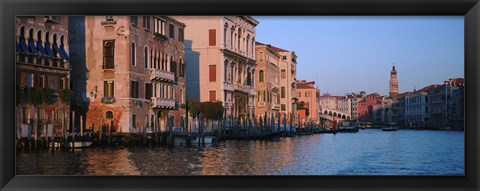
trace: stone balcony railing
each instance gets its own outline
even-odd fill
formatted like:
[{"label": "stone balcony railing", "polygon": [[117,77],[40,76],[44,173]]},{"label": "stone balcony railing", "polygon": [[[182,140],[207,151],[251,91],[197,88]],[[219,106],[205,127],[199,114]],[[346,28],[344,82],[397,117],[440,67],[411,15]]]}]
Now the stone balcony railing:
[{"label": "stone balcony railing", "polygon": [[272,91],[277,91],[278,92],[280,88],[280,86],[278,84],[274,83],[270,83],[270,88],[271,86]]},{"label": "stone balcony railing", "polygon": [[278,103],[272,103],[272,109],[280,109],[280,104]]},{"label": "stone balcony railing", "polygon": [[175,80],[175,74],[172,72],[167,71],[158,69],[152,69],[150,75],[150,79],[153,81],[159,81],[174,82]]},{"label": "stone balcony railing", "polygon": [[250,93],[250,91],[252,88],[250,86],[241,84],[234,84],[234,87],[235,91],[239,91],[245,93]]},{"label": "stone balcony railing", "polygon": [[234,89],[234,84],[233,84],[229,82],[225,82],[223,83],[224,85],[224,89],[229,91],[233,91]]},{"label": "stone balcony railing", "polygon": [[176,100],[174,99],[169,99],[157,97],[152,97],[151,99],[152,101],[151,106],[152,108],[165,109],[175,109],[176,107]]},{"label": "stone balcony railing", "polygon": [[258,107],[265,107],[266,103],[265,105],[265,102],[258,102]]}]

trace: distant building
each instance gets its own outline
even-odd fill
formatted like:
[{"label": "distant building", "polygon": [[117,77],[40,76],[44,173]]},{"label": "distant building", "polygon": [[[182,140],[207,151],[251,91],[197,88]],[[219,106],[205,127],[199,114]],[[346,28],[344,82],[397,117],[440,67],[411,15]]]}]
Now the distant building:
[{"label": "distant building", "polygon": [[[276,118],[280,114],[280,110],[283,109],[285,112],[285,106],[281,108],[280,101],[281,94],[280,89],[279,80],[280,76],[279,69],[279,62],[280,56],[277,52],[273,51],[272,46],[257,42],[255,47],[256,55],[256,62],[255,81],[257,94],[257,98],[255,101],[255,114],[262,116],[264,115],[271,116],[272,113]],[[285,90],[283,89],[282,96],[285,97]]]},{"label": "distant building", "polygon": [[392,116],[392,121],[399,125],[401,127],[399,128],[404,128],[408,125],[405,120],[405,104],[406,96],[412,93],[413,92],[405,92],[401,94],[400,94],[394,98],[393,97]]},{"label": "distant building", "polygon": [[174,16],[172,17],[184,23],[188,26],[185,30],[185,54],[188,65],[187,70],[187,97],[190,99],[195,99],[201,102],[212,101],[221,101],[225,108],[225,116],[229,117],[242,118],[246,117],[250,119],[256,116],[255,109],[255,100],[256,96],[255,83],[256,64],[255,57],[255,40],[256,36],[255,27],[260,23],[250,16]]},{"label": "distant building", "polygon": [[[297,106],[296,103],[297,98],[296,87],[296,74],[297,56],[294,51],[287,50],[273,46],[272,45],[272,49],[280,55],[279,68],[280,66],[280,105],[281,107],[280,112],[282,115],[287,114],[287,123],[290,123],[290,114],[293,114],[293,116],[297,116],[296,111]],[[294,117],[293,123],[297,123],[296,122]]]},{"label": "distant building", "polygon": [[447,117],[447,119],[449,122],[452,129],[457,130],[464,130],[464,120],[465,115],[464,111],[465,107],[465,97],[464,99],[465,93],[465,89],[463,85],[458,87],[459,88],[452,91],[452,97],[448,104],[449,106],[449,113]]},{"label": "distant building", "polygon": [[[20,16],[16,18],[15,26],[16,42],[16,69],[17,101],[16,105],[17,115],[17,136],[28,137],[32,136],[41,137],[54,132],[58,135],[63,135],[65,130],[69,128],[70,104],[62,99],[63,92],[70,91],[70,77],[71,65],[70,67],[68,32],[69,28],[67,16]],[[47,94],[50,96],[50,100],[41,101],[39,97]]]},{"label": "distant building", "polygon": [[185,111],[181,106],[185,103],[185,64],[183,40],[185,24],[170,17],[158,16],[71,16],[70,38],[75,49],[72,59],[73,67],[72,79],[75,92],[75,109],[76,124],[78,120],[78,116],[82,115],[84,128],[95,131],[100,131],[122,133],[132,133],[141,132],[145,129],[149,131],[167,131],[171,118],[175,129],[184,125]]},{"label": "distant building", "polygon": [[319,89],[318,89],[314,87],[315,82],[313,81],[308,82],[304,80],[300,80],[296,82],[297,87],[296,85],[297,94],[299,94],[298,98],[298,102],[304,102],[304,104],[305,110],[297,110],[298,115],[300,115],[300,121],[301,123],[312,122],[318,122],[320,121],[318,113],[319,107],[318,109],[319,103],[320,94]]},{"label": "distant building", "polygon": [[[460,101],[460,97],[458,93],[462,93],[457,91],[457,96],[455,96],[453,92],[461,88],[463,89],[464,84],[464,80],[459,78],[455,79],[449,79],[449,81],[445,81],[444,84],[435,88],[429,89],[428,93],[429,99],[429,112],[430,122],[429,127],[436,129],[452,129],[454,119],[460,116],[459,114],[463,112],[457,112]],[[452,114],[455,116],[450,116]]]},{"label": "distant building", "polygon": [[430,123],[428,103],[429,103],[428,98],[428,91],[431,89],[436,88],[440,85],[430,85],[405,96],[405,122],[407,128],[428,128]]},{"label": "distant building", "polygon": [[358,102],[358,110],[359,120],[363,122],[372,122],[373,109],[373,105],[377,103],[377,101],[380,96],[378,93],[373,93],[363,97],[363,99]]}]

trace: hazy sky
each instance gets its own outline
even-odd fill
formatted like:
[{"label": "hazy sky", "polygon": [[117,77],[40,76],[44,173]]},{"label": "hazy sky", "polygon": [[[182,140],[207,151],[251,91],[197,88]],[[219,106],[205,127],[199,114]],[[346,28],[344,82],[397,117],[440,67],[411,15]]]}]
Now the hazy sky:
[{"label": "hazy sky", "polygon": [[292,17],[262,16],[254,16],[260,23],[256,28],[256,40],[263,43],[294,51],[298,57],[297,62],[297,79],[304,79],[308,81],[315,81],[320,88],[321,94],[328,92],[335,95],[342,95],[347,92],[358,92],[363,90],[369,93],[376,92],[384,95],[388,95],[388,84],[392,64],[395,63],[399,81],[399,89],[400,93],[413,90],[414,86],[418,89],[433,84],[441,84],[445,80],[456,77],[464,77],[464,16],[443,16],[439,17],[429,16],[416,17],[412,16],[395,17],[365,16],[361,17],[339,16]]}]

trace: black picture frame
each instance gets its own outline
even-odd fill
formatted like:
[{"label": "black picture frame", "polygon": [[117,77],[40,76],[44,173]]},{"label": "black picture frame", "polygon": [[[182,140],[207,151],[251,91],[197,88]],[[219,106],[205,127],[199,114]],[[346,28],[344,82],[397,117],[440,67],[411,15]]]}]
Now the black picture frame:
[{"label": "black picture frame", "polygon": [[[108,0],[104,1],[94,0],[40,0],[36,1],[26,0],[0,0],[1,25],[0,66],[0,124],[0,190],[375,190],[479,190],[479,184],[479,105],[479,91],[480,17],[480,5],[478,0],[310,0],[263,0],[259,1],[249,0],[174,0]],[[15,167],[14,128],[15,78],[14,17],[19,15],[464,15],[465,23],[465,136],[465,176],[297,176],[200,176],[188,177],[174,176],[168,177],[144,176],[15,176]]]}]

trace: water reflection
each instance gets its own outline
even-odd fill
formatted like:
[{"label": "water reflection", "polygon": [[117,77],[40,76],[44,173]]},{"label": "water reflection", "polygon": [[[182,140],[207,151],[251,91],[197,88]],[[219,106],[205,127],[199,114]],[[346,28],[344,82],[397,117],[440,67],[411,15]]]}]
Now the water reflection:
[{"label": "water reflection", "polygon": [[390,174],[401,175],[464,175],[464,137],[463,132],[423,131],[409,131],[383,132],[379,130],[363,130],[358,133],[349,133],[327,134],[286,138],[279,141],[226,141],[217,146],[210,146],[203,148],[108,148],[92,148],[70,152],[31,152],[21,151],[17,153],[17,174],[70,175],[386,175]]}]

